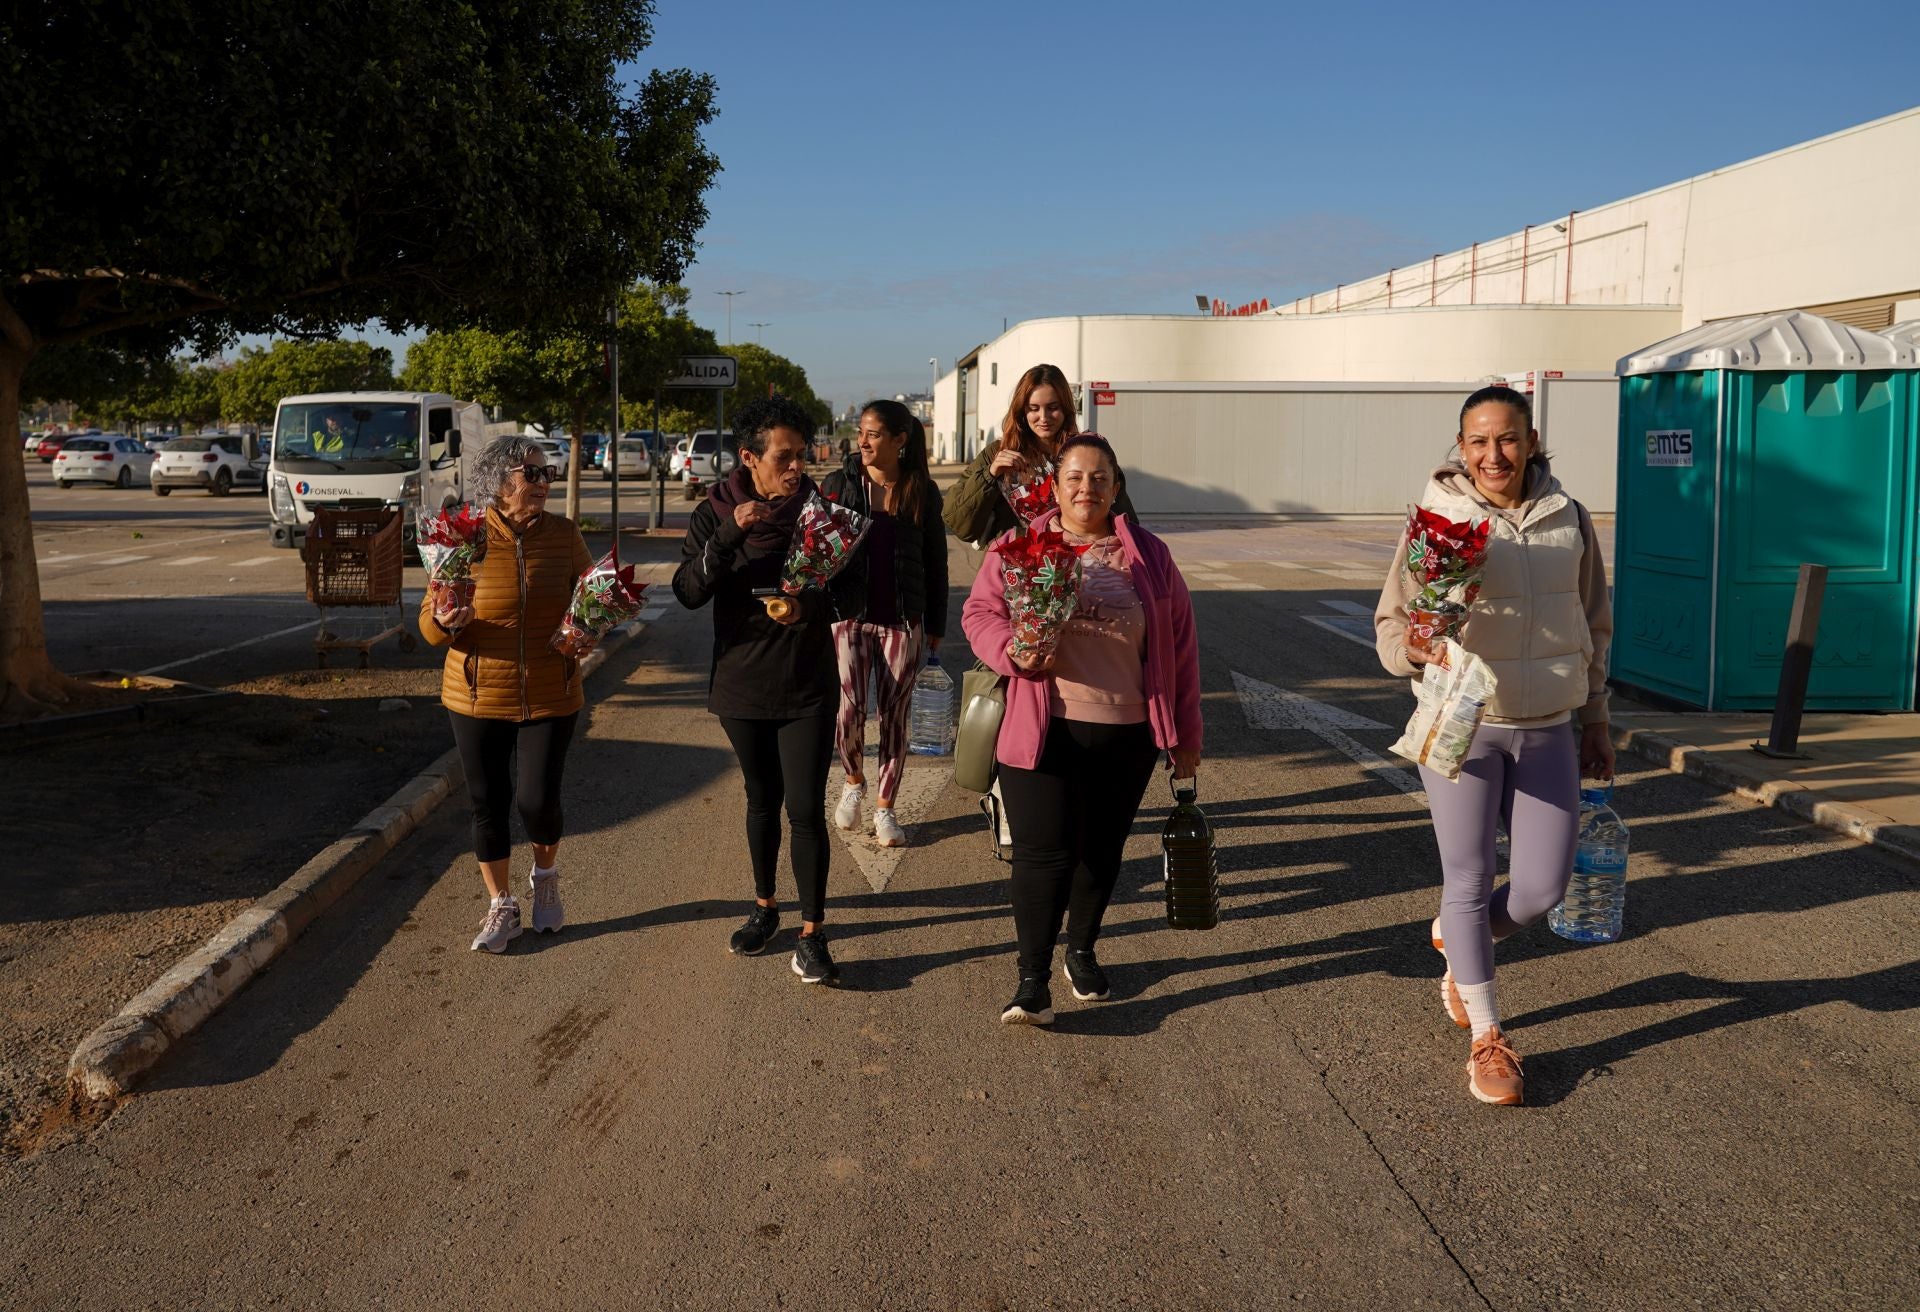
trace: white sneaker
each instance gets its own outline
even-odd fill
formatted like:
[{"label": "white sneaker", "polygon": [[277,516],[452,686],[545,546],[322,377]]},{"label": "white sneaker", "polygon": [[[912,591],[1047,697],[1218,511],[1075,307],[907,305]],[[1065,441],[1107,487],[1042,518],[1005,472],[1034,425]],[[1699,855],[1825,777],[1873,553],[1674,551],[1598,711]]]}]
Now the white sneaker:
[{"label": "white sneaker", "polygon": [[544,874],[536,873],[531,877],[532,913],[532,929],[538,933],[556,932],[565,926],[565,914],[560,895],[560,881],[557,869]]},{"label": "white sneaker", "polygon": [[492,901],[479,933],[470,945],[470,950],[483,950],[496,954],[505,952],[509,943],[522,933],[521,915],[518,903],[513,897],[508,896]]},{"label": "white sneaker", "polygon": [[897,821],[892,808],[877,807],[874,813],[874,834],[877,845],[884,848],[903,847],[907,845],[907,836]]},{"label": "white sneaker", "polygon": [[864,792],[864,784],[845,783],[842,795],[835,809],[833,818],[836,827],[844,831],[854,831],[860,827],[861,809]]}]

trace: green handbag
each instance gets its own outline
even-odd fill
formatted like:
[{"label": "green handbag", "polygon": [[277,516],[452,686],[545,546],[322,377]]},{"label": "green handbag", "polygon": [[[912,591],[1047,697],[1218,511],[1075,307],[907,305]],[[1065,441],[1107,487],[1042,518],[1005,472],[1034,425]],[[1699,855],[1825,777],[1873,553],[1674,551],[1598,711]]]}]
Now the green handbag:
[{"label": "green handbag", "polygon": [[977,661],[975,666],[963,674],[961,685],[961,705],[954,751],[954,779],[962,788],[983,793],[991,789],[997,768],[996,753],[998,736],[1005,712],[1005,677]]}]

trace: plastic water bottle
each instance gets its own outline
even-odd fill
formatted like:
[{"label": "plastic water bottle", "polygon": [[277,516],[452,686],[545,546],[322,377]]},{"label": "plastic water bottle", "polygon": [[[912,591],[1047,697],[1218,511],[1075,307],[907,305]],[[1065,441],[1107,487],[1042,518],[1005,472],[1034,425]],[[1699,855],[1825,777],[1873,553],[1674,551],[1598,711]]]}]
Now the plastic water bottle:
[{"label": "plastic water bottle", "polygon": [[946,755],[952,752],[956,733],[954,683],[941,667],[937,653],[929,653],[926,665],[920,673],[911,696],[908,751],[922,755]]},{"label": "plastic water bottle", "polygon": [[1581,788],[1581,810],[1573,872],[1564,900],[1549,913],[1549,928],[1562,937],[1580,943],[1615,942],[1622,934],[1626,893],[1626,877],[1630,837],[1627,827],[1611,806],[1612,785]]},{"label": "plastic water bottle", "polygon": [[1177,779],[1171,781],[1176,804],[1163,827],[1162,837],[1165,898],[1168,925],[1176,929],[1207,930],[1215,927],[1219,920],[1217,862],[1210,824],[1197,803],[1197,779]]}]

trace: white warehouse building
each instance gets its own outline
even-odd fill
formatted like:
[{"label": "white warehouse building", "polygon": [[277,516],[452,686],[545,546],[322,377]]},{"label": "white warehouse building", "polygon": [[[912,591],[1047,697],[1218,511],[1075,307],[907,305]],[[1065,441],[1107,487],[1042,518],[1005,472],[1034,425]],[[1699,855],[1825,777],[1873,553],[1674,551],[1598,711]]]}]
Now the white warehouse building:
[{"label": "white warehouse building", "polygon": [[1590,210],[1567,213],[1473,246],[1251,314],[1069,316],[1025,321],[964,356],[936,385],[932,437],[936,460],[968,460],[995,436],[1020,373],[1038,362],[1059,364],[1075,387],[1082,424],[1114,439],[1142,512],[1336,515],[1398,513],[1453,433],[1460,397],[1494,376],[1535,388],[1543,435],[1563,476],[1596,512],[1612,511],[1617,417],[1612,369],[1621,357],[1707,321],[1800,308],[1875,330],[1920,316],[1920,107]]}]

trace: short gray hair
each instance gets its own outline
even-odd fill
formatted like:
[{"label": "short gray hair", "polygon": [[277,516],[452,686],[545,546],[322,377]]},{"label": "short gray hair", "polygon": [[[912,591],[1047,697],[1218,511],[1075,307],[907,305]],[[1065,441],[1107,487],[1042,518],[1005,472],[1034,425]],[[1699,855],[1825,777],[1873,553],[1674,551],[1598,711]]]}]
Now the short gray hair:
[{"label": "short gray hair", "polygon": [[483,447],[474,463],[468,482],[468,499],[483,510],[499,501],[503,485],[514,469],[526,465],[526,456],[535,455],[542,466],[548,462],[551,454],[534,439],[523,434],[498,436]]}]

